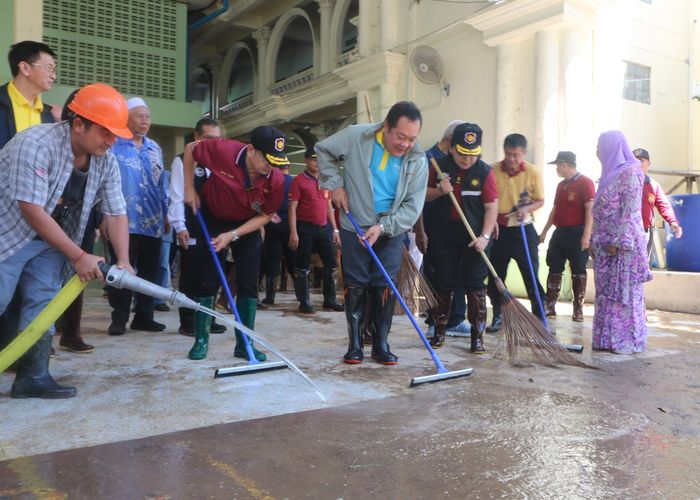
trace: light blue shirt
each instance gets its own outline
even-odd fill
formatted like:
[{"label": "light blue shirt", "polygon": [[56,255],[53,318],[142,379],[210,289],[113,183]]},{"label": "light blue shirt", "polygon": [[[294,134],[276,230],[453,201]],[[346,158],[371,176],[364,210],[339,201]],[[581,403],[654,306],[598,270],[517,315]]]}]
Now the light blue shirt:
[{"label": "light blue shirt", "polygon": [[399,180],[403,157],[390,155],[384,148],[379,139],[375,137],[370,165],[370,170],[372,177],[372,185],[374,197],[374,208],[376,214],[389,213],[396,197],[397,187]]},{"label": "light blue shirt", "polygon": [[129,233],[161,238],[163,230],[163,216],[167,213],[168,199],[163,176],[163,161],[161,149],[158,144],[145,137],[142,146],[139,150],[131,139],[118,138],[111,149],[117,159],[121,176],[123,194],[126,202],[129,225]]}]

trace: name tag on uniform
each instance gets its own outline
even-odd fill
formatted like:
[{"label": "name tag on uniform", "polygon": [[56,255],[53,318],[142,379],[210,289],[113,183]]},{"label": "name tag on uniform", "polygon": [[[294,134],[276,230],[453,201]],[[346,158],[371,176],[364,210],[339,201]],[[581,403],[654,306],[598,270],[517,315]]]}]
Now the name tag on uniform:
[{"label": "name tag on uniform", "polygon": [[483,193],[480,191],[475,191],[463,190],[465,191],[461,191],[461,195],[464,196],[479,196]]}]

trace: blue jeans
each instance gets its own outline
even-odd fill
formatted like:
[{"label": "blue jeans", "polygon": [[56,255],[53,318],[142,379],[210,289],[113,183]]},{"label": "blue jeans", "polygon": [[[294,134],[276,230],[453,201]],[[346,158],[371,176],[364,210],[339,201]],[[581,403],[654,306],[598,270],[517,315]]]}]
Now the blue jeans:
[{"label": "blue jeans", "polygon": [[[22,296],[22,301],[19,322],[19,331],[23,331],[43,310],[62,288],[62,269],[65,263],[65,257],[58,251],[43,241],[33,239],[13,255],[0,262],[0,313],[4,312],[18,287]],[[54,332],[53,325],[49,331]]]}]

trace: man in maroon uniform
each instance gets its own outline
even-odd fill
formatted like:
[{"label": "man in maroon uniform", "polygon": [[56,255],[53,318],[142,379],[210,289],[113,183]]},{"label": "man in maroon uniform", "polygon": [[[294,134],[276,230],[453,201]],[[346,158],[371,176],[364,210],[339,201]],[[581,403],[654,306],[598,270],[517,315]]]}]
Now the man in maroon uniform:
[{"label": "man in maroon uniform", "polygon": [[576,155],[569,151],[560,151],[555,160],[548,163],[556,165],[557,176],[564,178],[557,186],[554,204],[546,224],[540,236],[540,243],[544,242],[547,233],[553,224],[556,228],[549,243],[546,260],[549,270],[547,279],[546,304],[546,316],[551,318],[556,317],[555,306],[559,295],[565,264],[568,259],[572,275],[573,303],[573,321],[583,322],[582,306],[585,294],[587,280],[586,267],[592,227],[592,206],[595,195],[594,181],[577,171]]},{"label": "man in maroon uniform", "polygon": [[[230,245],[234,260],[237,292],[237,307],[243,324],[250,329],[254,328],[257,299],[257,280],[259,271],[262,240],[259,229],[268,223],[282,204],[284,193],[284,177],[277,167],[289,164],[285,151],[285,135],[271,126],[254,128],[249,145],[235,140],[216,138],[191,143],[186,146],[183,159],[185,175],[185,201],[195,210],[201,210],[213,238],[212,243],[218,252]],[[196,328],[194,345],[189,354],[189,359],[205,359],[208,348],[208,337],[211,318],[198,312],[197,324],[204,323],[204,328]],[[202,276],[202,282],[208,284],[195,299],[208,307],[212,306],[218,283],[215,269],[207,267],[201,270],[208,276]],[[205,164],[211,173],[201,190],[201,201],[194,187],[194,162]],[[236,344],[234,356],[248,359],[241,332],[236,329]],[[263,362],[267,356],[253,348],[256,359]],[[197,244],[208,244],[199,237]]]},{"label": "man in maroon uniform", "polygon": [[[294,284],[296,295],[300,303],[299,312],[311,314],[315,312],[309,301],[309,267],[312,248],[316,249],[323,263],[323,308],[335,311],[344,311],[343,305],[337,304],[335,290],[335,273],[337,269],[336,251],[333,245],[340,245],[340,239],[330,198],[330,191],[320,188],[318,179],[319,173],[317,155],[311,146],[305,153],[306,170],[294,178],[290,187],[288,208],[290,232],[289,247],[295,251]],[[332,242],[326,229],[327,223],[333,227]]]},{"label": "man in maroon uniform", "polygon": [[656,207],[662,217],[670,226],[673,231],[676,238],[682,237],[682,229],[672,207],[659,183],[651,178],[648,174],[651,165],[648,151],[642,148],[638,148],[633,151],[634,156],[639,160],[643,171],[645,175],[645,180],[643,188],[642,201],[641,207],[642,213],[642,221],[646,232],[650,234],[648,249],[650,253],[652,242],[651,233],[654,223],[654,207]]},{"label": "man in maroon uniform", "polygon": [[[433,285],[438,294],[438,305],[433,314],[436,326],[431,345],[437,348],[443,346],[453,292],[456,286],[465,290],[467,297],[467,317],[471,327],[471,352],[478,353],[485,351],[482,340],[486,322],[486,278],[489,270],[479,252],[486,249],[495,227],[498,213],[498,193],[492,168],[481,159],[482,130],[477,124],[463,123],[454,128],[449,153],[436,161],[445,175],[442,179],[438,179],[435,169],[431,167],[425,201],[432,202],[433,220],[432,235],[428,243],[427,252],[434,267]],[[470,225],[477,236],[475,241],[470,237],[448,195],[453,191]]]}]

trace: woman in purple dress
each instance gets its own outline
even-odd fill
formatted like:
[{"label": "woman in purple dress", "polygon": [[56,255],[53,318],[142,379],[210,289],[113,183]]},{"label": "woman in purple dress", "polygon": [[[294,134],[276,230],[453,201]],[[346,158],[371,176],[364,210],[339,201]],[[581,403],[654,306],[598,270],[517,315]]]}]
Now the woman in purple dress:
[{"label": "woman in purple dress", "polygon": [[640,205],[644,176],[639,163],[633,155],[625,137],[620,131],[609,131],[599,135],[597,155],[602,165],[601,177],[593,208],[594,223],[591,244],[594,261],[596,295],[593,325],[593,349],[609,350],[620,355],[646,351],[647,339],[646,315],[643,283],[651,279],[646,256],[646,245],[641,218]]}]

